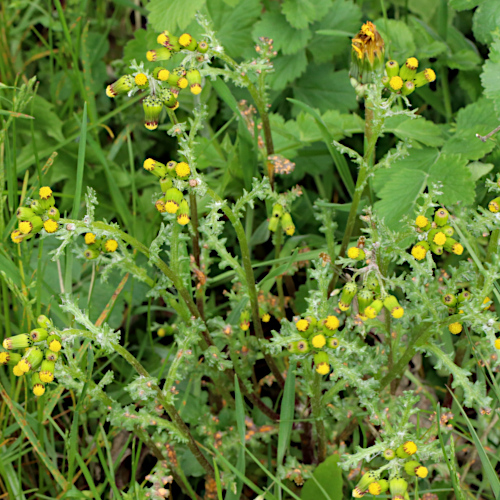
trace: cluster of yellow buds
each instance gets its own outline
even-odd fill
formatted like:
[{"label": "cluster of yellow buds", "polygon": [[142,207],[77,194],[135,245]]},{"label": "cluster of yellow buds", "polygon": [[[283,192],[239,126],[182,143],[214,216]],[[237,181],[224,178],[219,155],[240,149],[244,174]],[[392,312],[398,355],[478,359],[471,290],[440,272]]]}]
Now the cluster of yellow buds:
[{"label": "cluster of yellow buds", "polygon": [[414,92],[416,88],[421,87],[436,80],[436,74],[432,69],[428,68],[420,72],[417,72],[419,63],[416,57],[411,57],[406,60],[404,64],[400,67],[397,61],[391,60],[386,63],[386,71],[387,75],[382,78],[384,85],[393,92],[406,96]]},{"label": "cluster of yellow buds", "polygon": [[422,234],[426,232],[426,239],[420,241],[412,248],[411,253],[414,258],[418,260],[423,260],[429,250],[436,255],[442,255],[444,251],[451,252],[460,256],[463,252],[463,246],[453,238],[454,230],[452,226],[448,224],[449,212],[444,208],[439,208],[434,214],[434,219],[432,223],[424,214],[416,217],[415,224],[418,232]]},{"label": "cluster of yellow buds", "polygon": [[55,233],[59,228],[60,213],[58,209],[55,205],[55,200],[51,188],[47,186],[39,188],[39,199],[32,199],[30,206],[22,206],[17,209],[16,216],[18,220],[18,228],[11,233],[11,238],[14,243],[19,243],[25,239],[33,237],[43,229],[48,233]]},{"label": "cluster of yellow buds", "polygon": [[[61,338],[57,333],[48,331],[53,327],[51,322],[45,315],[41,315],[36,319],[39,327],[26,334],[19,334],[12,337],[5,338],[3,342],[3,347],[6,351],[0,352],[0,364],[13,366],[12,370],[15,376],[20,377],[26,374],[31,374],[32,391],[35,396],[40,396],[44,394],[46,384],[53,382],[54,378],[55,362],[57,361],[61,347]],[[11,351],[24,349],[24,354]]]},{"label": "cluster of yellow buds", "polygon": [[282,205],[277,202],[273,207],[272,214],[269,220],[268,228],[271,232],[275,232],[277,230],[280,223],[283,230],[287,235],[292,236],[295,231],[295,227],[290,213],[285,211]]},{"label": "cluster of yellow buds", "polygon": [[89,232],[84,235],[84,237],[87,247],[84,253],[85,257],[90,260],[96,259],[101,253],[114,253],[118,247],[118,243],[115,239],[111,238],[97,238],[96,234]]},{"label": "cluster of yellow buds", "polygon": [[363,321],[376,318],[384,307],[389,311],[393,318],[398,319],[404,315],[404,309],[399,303],[396,297],[392,295],[380,294],[380,286],[376,277],[373,274],[367,277],[364,287],[360,291],[354,281],[349,282],[344,285],[339,299],[338,306],[341,311],[348,311],[356,295],[357,297],[359,314],[359,318]]},{"label": "cluster of yellow buds", "polygon": [[177,214],[177,222],[183,226],[189,223],[190,219],[190,209],[187,201],[181,191],[173,186],[173,179],[187,180],[192,172],[187,162],[180,162],[170,161],[165,165],[153,159],[149,158],[144,161],[143,168],[159,178],[160,188],[165,195],[155,202],[155,206],[159,213],[164,213]]},{"label": "cluster of yellow buds", "polygon": [[[393,472],[389,479],[384,479],[380,476],[383,474],[376,471],[369,471],[364,474],[352,492],[352,498],[361,498],[367,493],[377,496],[389,491],[391,496],[392,500],[406,500],[409,498],[408,491],[408,482],[403,478],[401,474]],[[396,458],[402,459],[406,459],[417,453],[417,445],[412,441],[407,441],[397,448],[396,450],[388,449],[384,451],[383,455],[386,460],[392,460]],[[415,460],[410,460],[402,463],[402,469],[408,476],[422,478],[426,478],[428,474],[428,469]]]},{"label": "cluster of yellow buds", "polygon": [[[111,98],[124,94],[131,94],[136,91],[141,90],[150,91],[143,101],[143,107],[145,115],[145,127],[150,130],[157,129],[160,114],[164,106],[172,110],[176,110],[180,106],[177,99],[180,91],[188,87],[193,94],[198,95],[202,91],[201,82],[201,75],[198,69],[194,68],[186,69],[183,65],[170,70],[162,66],[158,66],[150,73],[144,70],[140,70],[131,75],[123,75],[117,81],[107,86],[106,95]],[[147,60],[151,62],[167,61],[171,58],[172,54],[181,50],[197,51],[202,54],[207,52],[209,47],[206,41],[197,42],[190,34],[184,33],[178,38],[167,31],[163,31],[157,38],[160,48],[147,51],[146,56]]]},{"label": "cluster of yellow buds", "polygon": [[309,316],[296,322],[296,328],[303,339],[290,343],[288,349],[291,354],[308,354],[311,350],[314,354],[314,362],[316,371],[323,376],[330,372],[329,358],[328,353],[324,350],[325,348],[336,349],[340,346],[340,341],[335,335],[340,325],[339,319],[335,315],[330,315],[325,318],[318,320],[316,318]]}]

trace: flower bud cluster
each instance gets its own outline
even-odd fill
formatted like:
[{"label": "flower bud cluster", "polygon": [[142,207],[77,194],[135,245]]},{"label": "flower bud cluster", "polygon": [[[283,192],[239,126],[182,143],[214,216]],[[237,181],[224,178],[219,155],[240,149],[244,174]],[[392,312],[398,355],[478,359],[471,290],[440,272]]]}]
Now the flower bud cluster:
[{"label": "flower bud cluster", "polygon": [[385,45],[383,39],[372,22],[369,21],[362,25],[361,29],[357,35],[352,39],[352,48],[350,76],[355,79],[357,83],[370,83],[374,80],[374,76],[383,68],[383,64],[385,51]]},{"label": "flower bud cluster", "polygon": [[89,260],[95,259],[102,253],[114,253],[118,247],[118,243],[115,239],[111,238],[97,238],[96,234],[89,232],[84,235],[84,237],[87,247],[84,253],[85,258]]},{"label": "flower bud cluster", "polygon": [[[361,498],[367,493],[376,496],[383,494],[389,491],[391,500],[404,500],[409,498],[408,491],[408,482],[402,475],[406,474],[411,477],[426,478],[428,474],[428,469],[416,460],[412,459],[399,463],[400,469],[392,468],[387,480],[382,477],[386,472],[387,466],[382,466],[378,470],[366,472],[353,490],[352,495],[353,498]],[[397,458],[404,460],[413,456],[418,450],[417,445],[412,441],[407,441],[399,446],[396,450],[388,449],[384,451],[383,456],[387,461],[391,461]]]},{"label": "flower bud cluster", "polygon": [[[190,91],[196,96],[202,92],[201,75],[198,69],[181,66],[169,70],[161,65],[153,69],[152,75],[147,71],[140,69],[132,75],[123,75],[117,81],[107,86],[106,95],[114,99],[117,95],[126,94],[130,95],[139,90],[150,92],[143,100],[143,106],[145,117],[145,127],[149,130],[157,129],[160,114],[164,106],[171,110],[175,110],[179,107],[178,96],[181,90],[189,87]],[[164,30],[157,38],[160,48],[148,50],[146,54],[147,60],[151,62],[161,62],[170,60],[173,53],[183,50],[197,51],[201,54],[206,53],[209,47],[206,41],[197,42],[190,34],[184,33],[178,37]]]},{"label": "flower bud cluster", "polygon": [[177,214],[177,222],[183,226],[189,223],[190,219],[190,209],[187,201],[184,197],[183,192],[177,188],[173,186],[173,179],[185,180],[189,179],[191,172],[189,164],[185,162],[180,162],[170,161],[165,165],[153,159],[149,158],[144,161],[143,168],[159,178],[160,188],[165,195],[155,202],[155,206],[159,213],[164,213]]},{"label": "flower bud cluster", "polygon": [[372,274],[367,277],[364,287],[360,291],[354,281],[348,282],[343,288],[339,299],[338,306],[341,311],[348,311],[355,297],[357,297],[359,312],[359,318],[363,321],[376,318],[384,307],[389,311],[393,318],[398,319],[404,315],[404,309],[399,303],[396,297],[382,292],[377,278]]},{"label": "flower bud cluster", "polygon": [[442,255],[444,251],[451,252],[457,255],[462,255],[464,249],[462,245],[452,237],[454,234],[454,230],[452,226],[448,224],[449,212],[444,208],[439,208],[434,214],[434,219],[432,222],[424,215],[418,215],[414,223],[419,233],[426,233],[426,237],[412,247],[411,254],[416,260],[423,260],[429,250],[436,255]]},{"label": "flower bud cluster", "polygon": [[282,205],[277,202],[273,207],[272,214],[269,220],[268,228],[271,232],[275,232],[277,230],[280,223],[283,230],[287,235],[292,236],[295,231],[295,227],[290,213],[285,211]]},{"label": "flower bud cluster", "polygon": [[22,206],[17,209],[16,216],[18,220],[18,228],[11,232],[11,238],[14,243],[19,243],[25,239],[33,237],[43,229],[48,233],[55,233],[59,228],[60,213],[55,204],[55,200],[51,188],[47,186],[39,188],[39,199],[32,199],[30,206]]},{"label": "flower bud cluster", "polygon": [[[49,332],[53,326],[51,321],[45,315],[41,315],[36,319],[39,327],[28,333],[19,334],[12,337],[5,338],[3,342],[3,348],[7,350],[0,352],[0,365],[10,365],[15,376],[20,377],[31,373],[31,381],[33,394],[38,397],[44,395],[46,384],[54,382],[55,364],[58,358],[61,347],[61,338],[55,331]],[[21,353],[15,351],[17,350],[21,350]]]},{"label": "flower bud cluster", "polygon": [[330,315],[325,318],[319,320],[310,316],[298,320],[295,325],[302,339],[302,340],[291,342],[288,347],[289,352],[293,354],[306,354],[310,353],[314,355],[314,362],[316,371],[323,376],[330,372],[329,358],[327,349],[336,349],[340,346],[340,341],[335,335],[340,325],[339,319],[335,315]]},{"label": "flower bud cluster", "polygon": [[406,96],[414,92],[416,88],[421,87],[436,80],[436,74],[432,69],[427,68],[423,71],[417,73],[419,62],[415,57],[411,57],[406,60],[404,64],[400,67],[397,61],[391,60],[386,63],[386,75],[382,79],[383,84],[392,92]]}]

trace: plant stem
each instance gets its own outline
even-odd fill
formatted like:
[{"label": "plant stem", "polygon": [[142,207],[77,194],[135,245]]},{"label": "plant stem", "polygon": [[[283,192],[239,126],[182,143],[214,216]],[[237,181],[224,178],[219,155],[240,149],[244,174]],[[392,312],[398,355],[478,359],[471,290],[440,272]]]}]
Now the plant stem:
[{"label": "plant stem", "polygon": [[[216,201],[221,203],[221,208],[229,219],[235,229],[239,244],[242,257],[242,262],[245,273],[249,298],[251,305],[252,317],[256,334],[261,341],[265,340],[259,313],[257,294],[254,275],[251,263],[249,247],[246,237],[245,231],[240,221],[229,207],[220,196],[215,193],[212,189],[207,188],[207,194]],[[273,357],[263,350],[265,360],[279,385],[284,389],[284,380],[278,367],[275,362]]]},{"label": "plant stem", "polygon": [[326,434],[321,407],[321,385],[322,379],[321,375],[314,371],[312,388],[313,394],[311,398],[311,406],[315,424],[318,448],[318,463],[322,463],[326,458]]},{"label": "plant stem", "polygon": [[[279,302],[279,306],[282,318],[286,318],[285,305],[284,293],[283,288],[283,277],[279,275],[276,279],[276,283],[278,292]],[[280,255],[282,242],[282,229],[280,224],[277,230],[275,240],[275,258],[278,259]]]},{"label": "plant stem", "polygon": [[[190,191],[189,195],[190,199],[191,211],[191,223],[193,230],[193,235],[192,242],[195,265],[201,273],[201,257],[199,231],[199,227],[197,205],[197,201],[196,194]],[[201,317],[204,319],[204,311],[203,288],[200,282],[200,287],[196,296],[196,304]]]}]

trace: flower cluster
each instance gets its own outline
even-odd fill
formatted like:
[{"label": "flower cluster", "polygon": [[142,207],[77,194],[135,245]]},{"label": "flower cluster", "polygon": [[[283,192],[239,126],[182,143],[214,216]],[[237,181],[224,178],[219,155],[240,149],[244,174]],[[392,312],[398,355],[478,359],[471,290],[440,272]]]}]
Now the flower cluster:
[{"label": "flower cluster", "polygon": [[118,243],[115,239],[111,238],[97,238],[96,234],[89,232],[84,235],[84,237],[87,248],[84,252],[84,257],[90,260],[96,259],[101,253],[114,253],[118,247]]},{"label": "flower cluster", "polygon": [[16,216],[18,220],[18,228],[11,233],[11,238],[14,243],[19,243],[25,239],[33,237],[43,229],[48,233],[55,233],[59,228],[60,213],[55,204],[55,200],[51,188],[47,186],[39,188],[39,199],[33,199],[29,206],[22,206],[17,209]]},{"label": "flower cluster", "polygon": [[273,207],[272,214],[269,220],[268,228],[271,232],[275,232],[280,224],[287,235],[292,236],[295,231],[295,227],[290,213],[285,211],[283,207],[280,203],[276,203]]},{"label": "flower cluster", "polygon": [[[57,333],[48,331],[53,327],[51,322],[45,315],[41,315],[36,319],[39,327],[26,334],[19,334],[12,337],[5,338],[3,342],[3,348],[7,350],[0,353],[0,364],[13,366],[13,372],[15,376],[20,377],[31,372],[32,391],[35,396],[40,396],[44,394],[45,390],[45,385],[54,381],[54,376],[55,364],[58,358],[58,354],[61,349],[61,338]],[[11,351],[24,349],[24,354]]]},{"label": "flower cluster", "polygon": [[[175,111],[179,105],[177,98],[181,90],[188,87],[193,95],[198,95],[202,91],[201,82],[201,75],[198,69],[192,67],[187,69],[182,65],[170,70],[162,66],[155,67],[151,74],[140,65],[133,74],[124,75],[106,88],[106,95],[111,98],[121,94],[131,95],[139,90],[150,92],[143,100],[143,106],[145,117],[145,127],[151,131],[157,128],[160,114],[164,106]],[[169,61],[174,53],[183,50],[200,52],[202,62],[209,47],[206,41],[197,42],[189,33],[183,33],[179,38],[167,31],[163,31],[157,38],[157,42],[161,47],[147,51],[146,56],[147,60],[151,62]]]},{"label": "flower cluster", "polygon": [[414,258],[418,260],[423,260],[429,250],[436,255],[442,255],[444,251],[451,252],[460,256],[463,252],[463,246],[453,238],[454,230],[452,226],[448,224],[449,212],[444,208],[440,208],[434,214],[434,219],[432,223],[424,214],[416,217],[415,224],[418,232],[424,237],[412,248],[411,253]]},{"label": "flower cluster", "polygon": [[[372,273],[365,281],[365,285],[362,289],[358,291],[358,287],[353,280],[345,284],[339,298],[338,306],[341,311],[348,311],[350,308],[355,296],[357,296],[359,314],[359,318],[363,321],[376,318],[382,310],[385,307],[395,319],[401,318],[404,314],[404,310],[399,303],[395,296],[387,294],[381,290],[378,280]],[[347,253],[354,254],[352,247]],[[364,251],[360,249],[355,249],[361,252]]]},{"label": "flower cluster", "polygon": [[375,75],[383,66],[385,50],[384,40],[378,32],[375,25],[368,20],[361,28],[360,32],[352,39],[352,51],[350,76],[360,83],[369,83],[373,81]]},{"label": "flower cluster", "polygon": [[387,75],[383,77],[382,81],[387,88],[393,92],[406,96],[414,92],[416,88],[421,87],[436,80],[436,75],[434,71],[429,68],[417,73],[419,63],[416,57],[411,57],[406,60],[404,64],[400,67],[397,61],[391,60],[386,63],[386,71]]},{"label": "flower cluster", "polygon": [[188,203],[181,190],[173,186],[173,179],[187,180],[191,174],[191,170],[189,164],[185,162],[180,162],[170,161],[165,165],[153,159],[149,158],[144,161],[143,168],[159,178],[160,188],[165,195],[155,202],[155,206],[159,213],[164,213],[177,214],[177,222],[183,226],[189,223],[190,219],[190,209]]},{"label": "flower cluster", "polygon": [[[367,493],[376,496],[389,491],[391,496],[392,500],[404,500],[408,498],[408,483],[402,474],[406,473],[408,476],[422,478],[426,478],[428,474],[428,469],[416,460],[412,459],[405,462],[399,460],[398,467],[392,467],[392,464],[382,466],[378,470],[366,472],[353,490],[352,497],[357,498],[361,498]],[[418,448],[414,441],[406,441],[395,450],[391,449],[387,449],[383,452],[383,456],[387,461],[391,461],[396,458],[405,460],[411,457],[417,453]],[[381,477],[382,475],[390,468],[388,480]]]},{"label": "flower cluster", "polygon": [[320,375],[327,375],[330,371],[329,357],[324,348],[338,349],[340,343],[335,334],[340,325],[339,319],[334,314],[318,321],[316,318],[309,316],[303,319],[299,319],[295,325],[300,335],[304,339],[297,341],[291,342],[288,347],[289,352],[293,354],[307,354],[312,350],[316,370]]}]

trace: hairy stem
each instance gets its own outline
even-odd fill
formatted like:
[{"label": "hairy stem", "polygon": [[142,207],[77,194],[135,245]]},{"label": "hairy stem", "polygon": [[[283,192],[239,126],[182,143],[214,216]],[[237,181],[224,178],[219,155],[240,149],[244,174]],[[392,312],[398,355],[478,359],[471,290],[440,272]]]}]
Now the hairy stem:
[{"label": "hairy stem", "polygon": [[318,463],[322,463],[326,458],[326,434],[321,407],[321,385],[322,379],[321,375],[314,371],[312,390],[313,390],[313,394],[311,398],[311,406],[315,424],[318,448]]}]

